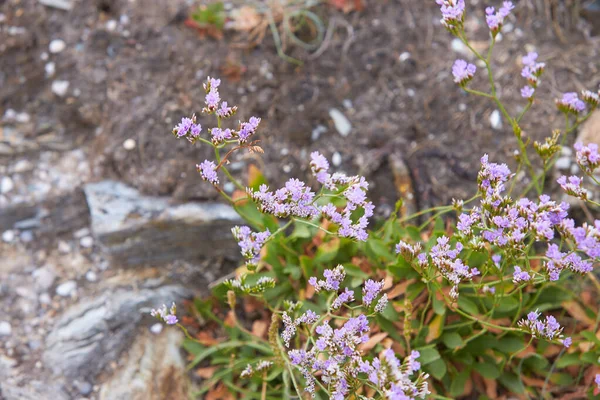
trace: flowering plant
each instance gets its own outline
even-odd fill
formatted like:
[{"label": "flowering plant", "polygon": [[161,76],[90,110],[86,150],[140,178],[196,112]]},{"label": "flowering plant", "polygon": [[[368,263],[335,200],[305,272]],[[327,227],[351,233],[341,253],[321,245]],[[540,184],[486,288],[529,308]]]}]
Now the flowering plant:
[{"label": "flowering plant", "polygon": [[[206,380],[200,394],[218,387],[244,398],[320,398],[395,399],[444,398],[477,393],[494,397],[500,392],[544,398],[569,392],[585,397],[598,391],[600,344],[597,333],[600,323],[597,301],[600,285],[592,269],[600,257],[600,220],[581,224],[569,217],[569,205],[544,194],[545,179],[567,137],[599,104],[599,93],[565,93],[555,104],[565,117],[565,129],[553,131],[544,143],[528,143],[519,124],[533,103],[546,66],[531,52],[522,58],[525,85],[520,91],[526,103],[514,117],[497,94],[492,68],[492,51],[504,22],[515,6],[506,0],[498,10],[489,6],[485,12],[491,40],[486,57],[471,47],[464,31],[465,9],[464,0],[439,0],[443,24],[450,33],[463,41],[487,72],[489,91],[470,88],[478,67],[464,60],[457,60],[452,68],[455,82],[466,92],[492,100],[510,126],[518,143],[517,170],[527,169],[530,178],[519,195],[517,177],[506,164],[491,161],[488,155],[483,155],[477,180],[478,190],[472,198],[400,218],[401,201],[390,218],[367,230],[375,207],[368,199],[368,182],[362,177],[333,172],[326,158],[316,151],[310,155],[311,182],[290,179],[282,188],[271,189],[256,172],[246,187],[227,170],[230,156],[238,151],[263,152],[255,138],[261,119],[254,117],[231,128],[222,125],[238,111],[220,99],[218,79],[207,79],[204,114],[216,116],[217,125],[204,136],[196,117],[185,118],[172,131],[176,137],[214,147],[216,158],[197,165],[201,178],[211,184],[249,224],[232,229],[246,263],[233,276],[214,289],[215,299],[195,302],[198,314],[222,331],[223,341],[212,342],[192,336],[165,307],[153,313],[160,319],[182,327],[190,340],[185,346],[194,356],[190,368],[209,361],[216,372]],[[600,163],[596,144],[576,144],[576,160],[587,179],[599,184],[594,174]],[[566,194],[594,206],[581,177],[571,176],[556,181]],[[220,186],[223,175],[239,189],[230,195]],[[417,227],[410,222],[427,215],[432,216]],[[591,295],[578,296],[583,287],[595,288]],[[534,148],[539,160],[531,161],[530,147]],[[455,223],[449,214],[456,213]]]}]

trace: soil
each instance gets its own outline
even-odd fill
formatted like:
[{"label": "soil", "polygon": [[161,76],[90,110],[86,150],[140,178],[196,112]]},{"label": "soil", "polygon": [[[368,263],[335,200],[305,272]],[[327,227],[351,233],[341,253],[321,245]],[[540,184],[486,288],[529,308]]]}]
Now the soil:
[{"label": "soil", "polygon": [[[179,201],[215,197],[213,189],[199,181],[194,165],[210,155],[209,147],[194,148],[173,138],[169,131],[183,115],[199,114],[203,100],[202,82],[209,76],[223,76],[222,98],[239,106],[239,120],[254,115],[263,117],[260,137],[265,155],[238,154],[232,169],[242,175],[250,162],[258,164],[274,187],[283,183],[289,176],[306,177],[309,151],[318,150],[330,158],[336,151],[342,155],[341,171],[365,174],[372,183],[372,199],[378,204],[393,204],[397,196],[386,156],[398,152],[408,165],[420,207],[447,202],[453,197],[466,198],[473,192],[479,157],[487,152],[494,161],[511,160],[516,144],[508,125],[492,130],[489,120],[495,106],[488,100],[467,95],[451,81],[450,68],[456,57],[469,58],[453,49],[451,35],[439,24],[439,11],[434,1],[398,0],[367,1],[363,11],[345,14],[325,6],[315,9],[326,21],[332,33],[315,58],[299,47],[287,46],[287,54],[305,61],[300,67],[279,58],[269,32],[258,46],[243,49],[244,36],[227,31],[221,40],[204,38],[184,24],[187,12],[196,6],[181,0],[112,0],[76,1],[70,12],[48,7],[35,0],[9,0],[0,3],[3,16],[0,44],[0,113],[12,109],[32,117],[25,123],[4,122],[2,164],[23,156],[34,162],[40,149],[64,151],[82,148],[91,164],[92,179],[117,178],[151,195],[170,195]],[[536,103],[522,124],[527,136],[540,140],[563,123],[552,102],[561,92],[597,88],[600,81],[600,38],[590,36],[590,27],[581,19],[582,29],[562,29],[559,36],[545,12],[534,7],[534,1],[521,1],[492,57],[500,95],[511,113],[516,113],[526,104],[520,97],[520,56],[534,49],[548,65]],[[467,18],[467,30],[476,47],[485,49],[487,36],[482,4],[477,4]],[[331,108],[342,110],[353,126],[348,138],[337,133],[329,114]],[[56,79],[70,82],[65,97],[54,95],[50,87]],[[48,55],[48,45],[54,38],[66,41],[65,51]],[[481,69],[471,86],[486,91],[486,79]],[[56,75],[47,77],[44,68],[48,62],[55,62]],[[315,140],[313,130],[321,124],[328,129]],[[126,150],[122,144],[128,139],[135,139],[135,150]],[[204,127],[212,122],[202,117]]]}]

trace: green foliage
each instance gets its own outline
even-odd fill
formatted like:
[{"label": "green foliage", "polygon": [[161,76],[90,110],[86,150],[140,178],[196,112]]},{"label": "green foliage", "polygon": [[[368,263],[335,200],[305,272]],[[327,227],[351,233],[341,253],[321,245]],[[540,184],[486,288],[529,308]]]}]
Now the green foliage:
[{"label": "green foliage", "polygon": [[202,28],[214,27],[219,30],[223,28],[225,21],[225,15],[224,4],[221,2],[208,3],[210,4],[203,5],[197,9],[191,14],[191,18]]}]

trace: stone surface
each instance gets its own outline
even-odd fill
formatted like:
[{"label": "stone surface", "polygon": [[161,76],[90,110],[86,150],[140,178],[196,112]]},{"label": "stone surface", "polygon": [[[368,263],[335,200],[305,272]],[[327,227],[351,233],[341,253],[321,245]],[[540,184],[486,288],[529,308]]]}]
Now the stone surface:
[{"label": "stone surface", "polygon": [[82,380],[92,380],[110,364],[119,358],[121,353],[137,340],[135,333],[142,318],[151,318],[148,314],[150,308],[179,301],[185,297],[190,297],[191,293],[179,286],[165,286],[157,288],[151,287],[152,283],[146,283],[147,288],[136,290],[129,288],[123,288],[103,292],[99,297],[83,301],[76,304],[62,315],[46,338],[46,346],[43,356],[44,365],[56,375]]},{"label": "stone surface", "polygon": [[119,265],[130,266],[149,264],[160,264],[178,260],[195,259],[208,256],[235,256],[239,253],[230,231],[233,225],[243,223],[233,208],[219,203],[188,203],[180,205],[171,205],[167,198],[143,196],[135,189],[114,181],[104,181],[86,185],[84,190],[90,207],[92,223],[92,231],[97,243],[111,260]]},{"label": "stone surface", "polygon": [[0,399],[5,400],[40,400],[44,399],[61,400],[72,400],[65,391],[57,385],[38,381],[31,381],[27,383],[27,385],[19,387],[18,385],[12,383],[8,380],[0,380]]},{"label": "stone surface", "polygon": [[349,135],[352,129],[352,125],[346,116],[342,112],[335,108],[329,109],[329,114],[334,123],[335,128],[341,136],[346,137]]},{"label": "stone surface", "polygon": [[593,111],[593,113],[585,123],[583,123],[580,129],[580,132],[577,138],[577,142],[583,142],[584,144],[595,143],[600,145],[600,110]]},{"label": "stone surface", "polygon": [[99,400],[188,400],[188,387],[184,361],[181,355],[181,344],[184,337],[178,329],[167,328],[160,335],[152,334],[146,330],[138,332],[136,339],[129,351],[121,356],[121,366],[118,371],[104,383],[101,389]]}]

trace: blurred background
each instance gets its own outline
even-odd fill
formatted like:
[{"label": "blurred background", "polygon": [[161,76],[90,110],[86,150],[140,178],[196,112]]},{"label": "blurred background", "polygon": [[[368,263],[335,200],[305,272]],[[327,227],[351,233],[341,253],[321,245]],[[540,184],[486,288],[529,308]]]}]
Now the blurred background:
[{"label": "blurred background", "polygon": [[[243,180],[258,167],[274,187],[291,177],[306,178],[310,151],[319,150],[331,160],[335,170],[366,175],[379,217],[388,215],[402,196],[407,213],[473,195],[480,156],[489,152],[491,160],[512,162],[516,140],[493,103],[464,94],[452,80],[450,69],[456,57],[474,61],[465,46],[441,27],[439,8],[433,0],[245,0],[217,2],[170,0],[0,0],[0,399],[185,399],[187,387],[177,331],[163,331],[142,313],[152,306],[197,295],[237,265],[237,250],[228,230],[238,219],[234,211],[219,203],[213,188],[200,180],[194,165],[210,156],[210,149],[175,140],[170,131],[182,117],[200,113],[204,98],[203,82],[207,76],[222,78],[221,98],[240,107],[236,119],[263,118],[258,135],[265,154],[237,154],[230,169]],[[600,83],[600,2],[595,0],[520,0],[494,49],[493,64],[500,95],[514,115],[526,105],[518,90],[525,84],[520,75],[522,55],[535,50],[547,67],[536,103],[523,122],[524,133],[533,140],[542,140],[563,123],[553,104],[563,91],[597,90]],[[484,7],[501,2],[467,1],[466,30],[476,50],[487,48],[488,30],[484,18]],[[579,135],[600,144],[600,117],[597,113],[568,141],[570,146]],[[556,166],[566,172],[574,163],[567,148]],[[472,86],[486,91],[486,76],[477,75]]]}]

